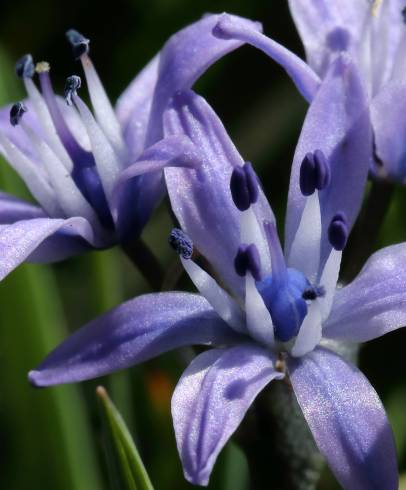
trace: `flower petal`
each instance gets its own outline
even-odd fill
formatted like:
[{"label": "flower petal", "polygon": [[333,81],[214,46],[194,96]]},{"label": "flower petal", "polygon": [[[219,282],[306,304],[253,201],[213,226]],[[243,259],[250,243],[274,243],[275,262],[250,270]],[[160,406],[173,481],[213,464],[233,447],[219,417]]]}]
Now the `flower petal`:
[{"label": "flower petal", "polygon": [[389,176],[390,178],[406,182],[406,120],[405,116],[406,110],[406,83],[390,83],[385,86],[374,98],[371,103],[371,117],[374,133],[374,138],[376,153],[384,168],[376,166],[374,170],[379,176],[382,172],[384,177]]},{"label": "flower petal", "polygon": [[39,207],[26,201],[21,200],[14,196],[0,191],[0,224],[10,224],[17,221],[35,218],[45,218],[46,215],[43,210]]},{"label": "flower petal", "polygon": [[336,291],[331,312],[324,327],[323,336],[354,342],[363,342],[380,336],[391,331],[406,325],[406,242],[382,249],[371,256],[357,277],[347,286]]},{"label": "flower petal", "polygon": [[[63,235],[65,235],[67,243],[74,245],[72,237],[81,237],[84,242],[88,242],[92,245],[97,245],[102,246],[95,239],[91,226],[84,218],[78,217],[77,218],[63,219],[37,218],[18,221],[12,224],[0,225],[0,281],[19,265],[26,260],[30,260],[44,262],[50,262],[61,256],[66,258],[67,254],[67,250],[59,248],[64,244]],[[60,232],[59,239],[57,242],[47,242],[56,232]],[[78,249],[76,244],[74,250]]]},{"label": "flower petal", "polygon": [[326,349],[319,348],[300,359],[289,358],[288,369],[293,388],[306,420],[309,425],[319,449],[324,456],[342,487],[346,489],[363,490],[378,489],[397,490],[398,486],[397,461],[393,435],[383,407],[376,392],[361,372],[354,366],[349,364],[338,355]]},{"label": "flower petal", "polygon": [[126,368],[178,347],[194,344],[221,344],[236,342],[240,337],[221,320],[203,297],[187,293],[159,293],[144,295],[124,303],[79,329],[52,352],[48,356],[36,370],[30,372],[29,379],[36,386],[47,386],[57,384],[74,382],[93,378]]},{"label": "flower petal", "polygon": [[364,22],[366,17],[370,12],[371,6],[369,2],[355,2],[351,0],[343,0],[339,3],[326,0],[316,0],[306,3],[301,0],[289,0],[289,7],[295,23],[305,48],[307,61],[310,65],[320,76],[324,76],[332,60],[343,48],[352,53],[357,51]]},{"label": "flower petal", "polygon": [[[197,79],[216,61],[226,54],[240,47],[244,43],[236,40],[223,41],[213,36],[212,31],[221,15],[207,15],[197,22],[188,26],[172,36],[165,45],[160,54],[158,77],[154,93],[146,141],[147,145],[154,143],[162,137],[162,115],[170,98],[178,91],[191,88]],[[232,18],[238,19],[244,25],[250,26],[253,30],[261,30],[261,24],[232,15]]]},{"label": "flower petal", "polygon": [[[234,259],[240,244],[240,214],[231,197],[230,180],[233,168],[244,163],[241,157],[227,134],[225,129],[218,117],[204,99],[191,91],[179,93],[173,99],[164,117],[165,132],[167,135],[186,134],[200,151],[202,163],[197,170],[174,168],[165,169],[166,182],[173,210],[182,228],[191,238],[196,248],[205,256],[228,287],[242,298],[244,294],[244,280],[234,271]],[[259,199],[255,206],[257,219],[261,224],[264,219],[275,221],[269,206],[261,191]]]},{"label": "flower petal", "polygon": [[113,215],[116,221],[120,237],[126,237],[135,234],[142,229],[157,204],[157,196],[161,197],[163,193],[162,184],[162,170],[167,166],[193,168],[199,165],[200,161],[197,156],[194,146],[186,135],[166,137],[147,149],[139,156],[138,160],[123,171],[116,182],[112,194],[112,201]]},{"label": "flower petal", "polygon": [[193,484],[207,485],[215,461],[219,453],[241,422],[245,414],[259,392],[273,379],[280,379],[285,375],[275,370],[273,354],[258,346],[246,343],[227,349],[213,349],[197,356],[183,374],[175,390],[172,400],[172,413],[179,454],[181,458],[186,478]]},{"label": "flower petal", "polygon": [[236,39],[249,44],[261,50],[284,68],[300,92],[307,101],[311,101],[314,97],[320,85],[320,80],[316,73],[303,60],[280,44],[267,37],[252,25],[245,22],[240,18],[227,14],[222,14],[212,33],[222,39]]},{"label": "flower petal", "polygon": [[299,181],[300,168],[305,155],[316,150],[322,150],[330,166],[331,172],[331,181],[327,188],[319,192],[320,206],[322,222],[321,266],[323,266],[330,252],[331,246],[328,241],[327,229],[333,216],[339,211],[344,212],[351,227],[358,213],[361,203],[369,167],[372,144],[367,102],[356,68],[347,58],[341,57],[332,66],[308,111],[295,153],[292,169],[288,201],[285,241],[287,257],[298,228],[305,204],[307,198],[301,193]]}]

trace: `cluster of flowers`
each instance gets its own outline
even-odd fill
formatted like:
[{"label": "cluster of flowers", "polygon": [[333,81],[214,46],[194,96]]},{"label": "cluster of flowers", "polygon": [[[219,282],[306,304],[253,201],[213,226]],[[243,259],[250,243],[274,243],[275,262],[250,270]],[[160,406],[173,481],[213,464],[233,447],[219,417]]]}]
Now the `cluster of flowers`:
[{"label": "cluster of flowers", "polygon": [[[237,428],[258,393],[273,380],[289,380],[318,447],[344,489],[396,489],[398,480],[395,449],[391,430],[378,395],[360,371],[327,347],[330,339],[358,343],[373,339],[406,324],[406,243],[390,246],[372,255],[352,283],[337,287],[342,253],[361,205],[368,175],[403,182],[406,178],[405,138],[406,130],[406,71],[404,52],[406,32],[401,0],[374,2],[288,1],[306,49],[307,63],[262,33],[260,24],[230,14],[210,15],[174,35],[121,96],[113,109],[89,57],[89,40],[73,29],[66,34],[75,54],[83,66],[93,110],[77,95],[82,81],[77,75],[67,78],[64,99],[54,95],[47,63],[34,64],[29,54],[17,62],[16,72],[25,85],[29,98],[0,111],[0,150],[26,183],[39,207],[4,193],[0,195],[0,278],[4,277],[23,261],[54,262],[92,248],[100,249],[129,242],[138,236],[166,190],[181,229],[173,229],[169,240],[199,293],[173,292],[143,295],[123,304],[75,332],[29,374],[30,383],[40,387],[85,380],[126,368],[178,347],[199,344],[213,347],[196,356],[181,378],[171,401],[177,444],[187,480],[206,486],[218,454]],[[310,104],[293,159],[286,216],[284,249],[279,240],[275,219],[252,165],[242,159],[211,106],[190,87],[214,61],[245,43],[255,46],[281,65]],[[195,259],[201,254],[210,268],[202,268]],[[38,74],[40,91],[32,79]]]}]

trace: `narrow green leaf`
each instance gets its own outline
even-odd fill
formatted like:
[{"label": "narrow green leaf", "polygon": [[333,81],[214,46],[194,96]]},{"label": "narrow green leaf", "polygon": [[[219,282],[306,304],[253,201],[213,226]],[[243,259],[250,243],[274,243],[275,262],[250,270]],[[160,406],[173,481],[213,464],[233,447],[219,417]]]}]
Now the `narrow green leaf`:
[{"label": "narrow green leaf", "polygon": [[[99,386],[96,391],[97,396],[101,404],[104,424],[108,432],[109,440],[120,477],[122,488],[130,490],[153,490],[153,487],[141,459],[137,449],[122,417],[110,399],[104,387]],[[110,459],[110,453],[106,456]],[[108,461],[109,465],[112,462]]]}]

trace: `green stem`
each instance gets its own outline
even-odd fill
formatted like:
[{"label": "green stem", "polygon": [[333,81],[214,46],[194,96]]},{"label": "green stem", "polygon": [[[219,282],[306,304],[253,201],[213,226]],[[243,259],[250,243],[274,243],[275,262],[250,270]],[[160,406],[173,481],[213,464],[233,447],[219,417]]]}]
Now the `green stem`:
[{"label": "green stem", "polygon": [[160,291],[164,280],[164,272],[161,265],[147,244],[140,239],[130,241],[122,244],[122,248],[130,260],[134,264],[151,287],[155,291]]}]

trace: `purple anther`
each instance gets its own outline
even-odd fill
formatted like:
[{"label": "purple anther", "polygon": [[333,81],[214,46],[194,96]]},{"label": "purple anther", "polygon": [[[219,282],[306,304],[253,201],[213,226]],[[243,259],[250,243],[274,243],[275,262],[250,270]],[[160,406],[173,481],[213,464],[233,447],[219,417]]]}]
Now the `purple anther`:
[{"label": "purple anther", "polygon": [[21,79],[28,78],[32,78],[34,75],[35,71],[35,67],[32,56],[29,54],[27,54],[23,56],[16,62],[15,66],[15,70],[17,77]]},{"label": "purple anther", "polygon": [[10,110],[10,122],[12,126],[17,126],[19,123],[23,115],[27,110],[26,106],[21,102],[14,103]]},{"label": "purple anther", "polygon": [[301,191],[304,196],[308,196],[312,195],[315,191],[316,187],[316,166],[313,153],[307,153],[302,162],[300,169],[300,178],[299,182]]},{"label": "purple anther", "polygon": [[328,186],[330,182],[331,174],[330,167],[328,162],[323,152],[319,148],[314,152],[313,156],[315,167],[315,186],[317,190],[322,190]]},{"label": "purple anther", "polygon": [[237,274],[244,277],[249,271],[253,277],[257,281],[261,281],[261,266],[259,253],[255,244],[245,245],[247,244],[242,244],[239,248],[234,261],[234,266]]},{"label": "purple anther", "polygon": [[233,200],[237,208],[241,211],[247,210],[251,204],[255,203],[258,199],[259,192],[258,187],[258,179],[251,165],[248,161],[243,167],[236,166],[232,173],[230,181],[230,188]]},{"label": "purple anther", "polygon": [[259,195],[259,185],[257,176],[250,162],[246,162],[243,168],[246,178],[246,183],[248,191],[251,204],[257,202]]},{"label": "purple anther", "polygon": [[179,228],[173,228],[168,238],[168,241],[171,247],[180,255],[185,259],[191,259],[193,252],[193,243],[189,236]]},{"label": "purple anther", "polygon": [[349,234],[347,218],[343,212],[338,212],[332,219],[328,229],[328,238],[330,243],[334,249],[339,251],[343,250],[347,242],[348,236]]},{"label": "purple anther", "polygon": [[68,41],[71,44],[74,58],[76,59],[80,58],[83,54],[87,54],[89,51],[89,46],[90,40],[85,37],[80,33],[74,29],[70,29],[65,34]]},{"label": "purple anther", "polygon": [[326,38],[327,44],[329,48],[333,51],[338,52],[347,51],[349,47],[351,38],[350,34],[348,30],[342,27],[337,27],[329,32]]},{"label": "purple anther", "polygon": [[66,80],[64,91],[64,98],[68,105],[72,105],[73,102],[72,99],[73,96],[76,95],[77,91],[81,86],[81,79],[79,76],[73,75],[69,77]]}]

